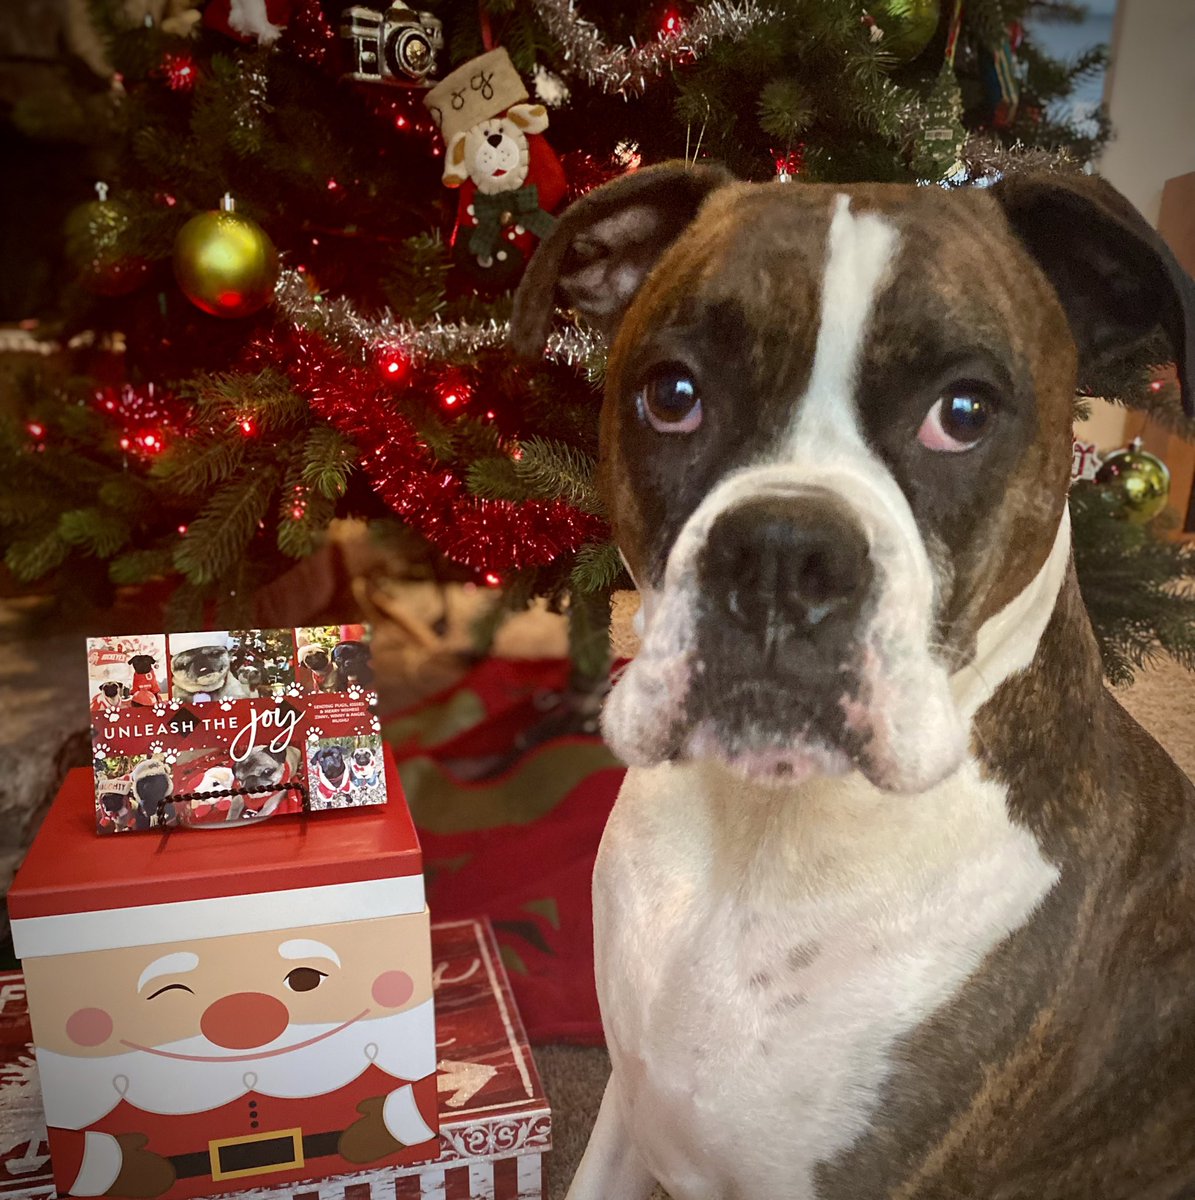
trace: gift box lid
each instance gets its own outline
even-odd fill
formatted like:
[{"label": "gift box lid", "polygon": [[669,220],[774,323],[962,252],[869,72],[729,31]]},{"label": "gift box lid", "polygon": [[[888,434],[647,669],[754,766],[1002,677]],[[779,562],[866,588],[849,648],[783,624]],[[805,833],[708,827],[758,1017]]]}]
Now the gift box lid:
[{"label": "gift box lid", "polygon": [[[8,908],[19,958],[177,940],[180,928],[211,929],[212,936],[422,911],[425,905],[421,849],[389,747],[384,749],[388,804],[363,808],[339,809],[282,817],[243,827],[141,833],[100,840],[95,833],[92,771],[82,767],[69,772],[8,892]],[[123,916],[128,909],[138,909],[135,922]]]},{"label": "gift box lid", "polygon": [[[374,1169],[321,1181],[252,1189],[253,1200],[405,1200],[427,1195],[502,1198],[540,1195],[543,1156],[551,1149],[551,1114],[488,921],[470,920],[433,924],[431,932],[436,988],[440,1136],[437,1156],[415,1165]],[[21,972],[1,972],[0,977],[0,1200],[49,1200],[54,1194],[38,1078]]]}]

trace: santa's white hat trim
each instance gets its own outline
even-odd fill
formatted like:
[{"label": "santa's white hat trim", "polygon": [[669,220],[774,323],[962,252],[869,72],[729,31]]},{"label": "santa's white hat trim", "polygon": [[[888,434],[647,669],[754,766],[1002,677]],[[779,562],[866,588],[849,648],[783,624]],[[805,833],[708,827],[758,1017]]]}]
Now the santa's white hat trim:
[{"label": "santa's white hat trim", "polygon": [[216,897],[103,910],[13,919],[11,925],[15,952],[18,958],[41,957],[289,929],[426,912],[423,875],[388,878],[226,897]]},{"label": "santa's white hat trim", "polygon": [[190,650],[213,646],[229,649],[233,648],[233,641],[228,631],[218,631],[214,632],[199,632],[173,633],[168,635],[169,655],[173,656]]}]

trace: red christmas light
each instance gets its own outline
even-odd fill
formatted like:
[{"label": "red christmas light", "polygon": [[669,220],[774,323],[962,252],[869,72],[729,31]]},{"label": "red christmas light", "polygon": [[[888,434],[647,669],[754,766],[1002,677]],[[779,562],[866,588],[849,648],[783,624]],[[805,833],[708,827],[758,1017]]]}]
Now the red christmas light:
[{"label": "red christmas light", "polygon": [[255,424],[251,418],[246,417],[241,419],[238,423],[244,435],[249,436],[253,435],[256,429]]},{"label": "red christmas light", "polygon": [[501,577],[497,574],[493,572],[486,572],[483,577],[487,586],[496,587],[501,584]]},{"label": "red christmas light", "polygon": [[683,23],[682,19],[678,13],[674,11],[670,11],[665,15],[661,29],[661,36],[672,36],[679,35],[683,29]]},{"label": "red christmas light", "polygon": [[405,379],[411,364],[409,356],[399,348],[393,346],[384,347],[378,352],[377,360],[379,368],[385,378],[395,383]]},{"label": "red christmas light", "polygon": [[45,428],[42,424],[32,421],[26,424],[26,431],[33,437],[39,439],[43,437],[45,433]]},{"label": "red christmas light", "polygon": [[188,528],[187,524],[181,524],[177,526],[177,531],[180,536],[184,536],[187,532]]},{"label": "red christmas light", "polygon": [[193,56],[185,51],[171,51],[163,55],[157,71],[158,76],[164,81],[170,90],[181,92],[191,92],[201,78],[198,66]]}]

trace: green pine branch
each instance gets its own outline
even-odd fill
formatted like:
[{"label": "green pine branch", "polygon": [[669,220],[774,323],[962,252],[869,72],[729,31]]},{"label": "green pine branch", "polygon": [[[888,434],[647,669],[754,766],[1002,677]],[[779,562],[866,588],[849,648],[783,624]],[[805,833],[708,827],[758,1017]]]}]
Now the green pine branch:
[{"label": "green pine branch", "polygon": [[574,592],[588,594],[612,590],[625,569],[617,546],[613,541],[600,544],[587,544],[578,551],[569,579],[570,585]]},{"label": "green pine branch", "polygon": [[482,499],[520,502],[535,498],[535,494],[527,482],[518,471],[516,463],[507,456],[481,459],[469,464],[466,473],[466,486],[472,494]]},{"label": "green pine branch", "polygon": [[355,468],[357,452],[352,442],[330,426],[316,425],[310,431],[303,445],[300,481],[313,492],[329,500],[339,499],[345,494],[350,476]]},{"label": "green pine branch", "polygon": [[112,558],[108,567],[109,577],[113,583],[120,585],[135,585],[165,576],[171,572],[173,565],[173,547],[164,547],[131,550]]},{"label": "green pine branch", "polygon": [[206,494],[238,475],[245,460],[246,444],[244,437],[212,435],[206,438],[199,436],[175,444],[154,466],[152,474],[168,482],[181,493],[189,495]]},{"label": "green pine branch", "polygon": [[174,565],[187,579],[196,584],[212,583],[226,576],[246,552],[268,510],[278,479],[276,469],[259,467],[256,471],[229,482],[213,495],[198,517],[192,521],[174,554]]},{"label": "green pine branch", "polygon": [[601,513],[602,505],[596,489],[595,478],[596,464],[591,456],[572,446],[548,438],[534,437],[520,444],[522,455],[514,464],[516,472],[534,496],[545,500],[562,499],[584,512]]},{"label": "green pine branch", "polygon": [[41,526],[33,528],[9,543],[5,555],[5,564],[17,580],[24,583],[32,582],[43,577],[66,561],[70,553],[70,546],[60,535],[55,521],[52,527]]},{"label": "green pine branch", "polygon": [[1168,541],[1149,525],[1137,526],[1108,513],[1103,492],[1093,485],[1076,485],[1072,490],[1070,504],[1073,524],[1075,565],[1083,598],[1091,617],[1107,678],[1115,685],[1130,682],[1135,671],[1165,654],[1191,669],[1195,669],[1195,544]]},{"label": "green pine branch", "polygon": [[64,542],[97,557],[108,558],[112,556],[128,542],[132,531],[128,522],[113,512],[94,507],[64,511],[59,518],[58,532]]}]

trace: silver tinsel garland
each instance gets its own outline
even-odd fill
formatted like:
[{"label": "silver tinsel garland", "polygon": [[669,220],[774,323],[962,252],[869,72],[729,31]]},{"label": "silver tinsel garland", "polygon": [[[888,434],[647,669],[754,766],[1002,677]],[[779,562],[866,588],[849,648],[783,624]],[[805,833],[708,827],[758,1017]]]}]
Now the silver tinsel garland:
[{"label": "silver tinsel garland", "polygon": [[773,14],[752,0],[729,4],[726,0],[710,0],[691,14],[675,32],[666,33],[640,46],[609,45],[595,26],[577,13],[574,0],[532,0],[533,8],[562,52],[561,72],[578,74],[590,85],[626,97],[642,94],[648,83],[672,67],[692,60],[699,52],[716,40],[737,40],[769,20]]},{"label": "silver tinsel garland", "polygon": [[[275,306],[294,324],[322,333],[347,352],[365,357],[368,353],[386,349],[396,349],[415,362],[465,361],[479,352],[506,346],[509,324],[492,319],[478,322],[443,322],[437,318],[420,325],[402,321],[387,311],[376,317],[363,317],[348,300],[313,296],[301,274],[293,270],[281,271],[275,290]],[[605,351],[599,338],[575,325],[551,333],[545,354],[554,361],[571,366],[586,366]]]}]

